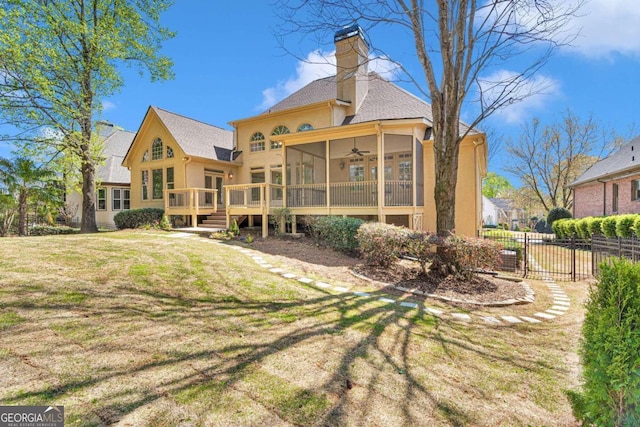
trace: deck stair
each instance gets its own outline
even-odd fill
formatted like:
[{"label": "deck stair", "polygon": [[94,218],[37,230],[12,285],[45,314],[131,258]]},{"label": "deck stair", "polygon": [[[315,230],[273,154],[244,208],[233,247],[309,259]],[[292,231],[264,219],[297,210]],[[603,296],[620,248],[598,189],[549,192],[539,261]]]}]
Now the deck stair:
[{"label": "deck stair", "polygon": [[223,212],[217,212],[207,216],[198,227],[217,229],[223,230],[227,228],[226,223],[226,214],[223,210]]}]

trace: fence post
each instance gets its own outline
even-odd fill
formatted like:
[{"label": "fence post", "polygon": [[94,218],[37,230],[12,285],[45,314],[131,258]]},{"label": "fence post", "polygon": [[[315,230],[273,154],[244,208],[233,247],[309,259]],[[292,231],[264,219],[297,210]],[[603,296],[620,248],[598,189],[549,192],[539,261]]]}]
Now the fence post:
[{"label": "fence post", "polygon": [[[526,231],[524,234],[524,239],[523,260],[523,264],[524,262],[523,269],[523,277],[527,277],[528,267],[528,239]],[[516,261],[517,259],[517,254],[516,256]]]},{"label": "fence post", "polygon": [[591,251],[591,275],[594,276],[595,276],[595,261],[594,240],[595,233],[591,235],[591,243],[590,247]]},{"label": "fence post", "polygon": [[576,280],[576,246],[575,235],[572,235],[571,242],[571,254],[572,258],[571,277],[573,282],[577,281]]}]

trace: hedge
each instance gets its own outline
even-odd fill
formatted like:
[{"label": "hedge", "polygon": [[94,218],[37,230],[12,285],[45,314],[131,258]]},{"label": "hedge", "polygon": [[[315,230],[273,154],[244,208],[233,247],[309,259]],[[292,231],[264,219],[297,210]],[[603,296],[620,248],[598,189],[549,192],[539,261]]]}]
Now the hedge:
[{"label": "hedge", "polygon": [[616,236],[628,238],[634,236],[634,223],[638,216],[634,214],[628,214],[624,215],[620,215],[616,217]]},{"label": "hedge", "polygon": [[118,213],[114,216],[114,221],[118,229],[133,229],[145,226],[157,226],[163,220],[164,210],[159,208],[143,208],[141,209],[126,210]]},{"label": "hedge", "polygon": [[358,249],[358,242],[356,239],[356,234],[359,228],[364,223],[363,219],[334,216],[316,216],[305,219],[306,225],[312,237],[318,243],[346,253],[357,253]]},{"label": "hedge", "polygon": [[29,230],[29,235],[34,236],[60,235],[73,234],[78,233],[79,229],[66,226],[39,226],[32,226]]},{"label": "hedge", "polygon": [[359,247],[361,256],[367,264],[382,267],[388,267],[395,263],[399,256],[408,235],[409,231],[405,228],[382,223],[365,223],[360,226],[357,232],[356,237]]},{"label": "hedge", "polygon": [[580,350],[582,360],[584,384],[581,392],[568,392],[576,418],[583,421],[585,425],[610,426],[640,426],[640,360],[637,352],[640,347],[640,264],[635,264],[625,259],[620,259],[609,265],[605,263],[600,265],[601,275],[598,285],[591,288],[582,330],[583,335]]}]

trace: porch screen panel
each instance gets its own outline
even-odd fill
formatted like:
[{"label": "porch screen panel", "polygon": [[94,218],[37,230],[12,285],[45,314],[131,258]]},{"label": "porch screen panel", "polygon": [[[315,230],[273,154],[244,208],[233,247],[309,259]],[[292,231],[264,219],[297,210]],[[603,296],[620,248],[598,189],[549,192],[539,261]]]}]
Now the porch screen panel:
[{"label": "porch screen panel", "polygon": [[287,160],[286,168],[287,180],[287,205],[290,207],[321,207],[326,205],[326,171],[325,142],[317,142],[292,146],[286,148],[287,152],[286,156]]}]

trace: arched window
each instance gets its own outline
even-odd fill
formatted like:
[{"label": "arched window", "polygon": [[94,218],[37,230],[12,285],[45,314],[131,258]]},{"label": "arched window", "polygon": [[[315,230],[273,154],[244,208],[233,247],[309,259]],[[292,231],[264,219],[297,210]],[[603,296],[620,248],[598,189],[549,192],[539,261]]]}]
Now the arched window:
[{"label": "arched window", "polygon": [[[284,125],[280,125],[273,129],[271,136],[275,136],[279,135],[288,134],[290,133],[289,129],[285,126]],[[282,142],[274,141],[272,138],[270,146],[271,149],[278,149],[282,147]]]},{"label": "arched window", "polygon": [[161,139],[160,138],[156,138],[153,142],[152,147],[152,160],[161,160],[163,155],[163,144]]},{"label": "arched window", "polygon": [[250,152],[257,152],[264,151],[265,149],[265,139],[264,135],[260,132],[255,132],[252,136],[250,141]]},{"label": "arched window", "polygon": [[300,125],[297,130],[299,132],[313,130],[314,128],[311,124],[307,123],[304,123]]},{"label": "arched window", "polygon": [[166,158],[174,158],[174,153],[173,149],[169,146],[167,146],[166,149]]},{"label": "arched window", "polygon": [[147,162],[149,159],[149,151],[147,151],[149,150],[145,151],[142,157],[142,162]]}]

